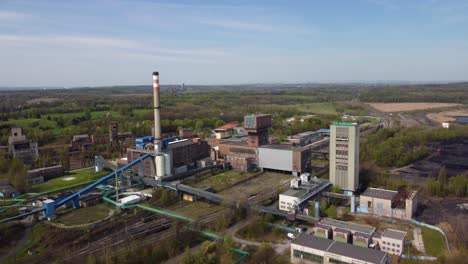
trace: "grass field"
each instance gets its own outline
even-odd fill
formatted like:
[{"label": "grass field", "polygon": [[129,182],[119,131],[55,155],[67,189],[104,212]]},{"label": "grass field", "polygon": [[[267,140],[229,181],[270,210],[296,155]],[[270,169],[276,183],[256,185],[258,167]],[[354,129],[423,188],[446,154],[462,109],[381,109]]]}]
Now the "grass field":
[{"label": "grass field", "polygon": [[238,171],[232,170],[228,171],[226,171],[216,175],[207,178],[199,182],[195,183],[195,187],[207,186],[211,186],[214,190],[218,191],[225,188],[233,185],[256,174],[257,173],[246,173]]},{"label": "grass field", "polygon": [[[67,175],[60,177],[52,179],[44,183],[32,186],[31,192],[45,192],[74,185],[94,180],[98,179],[104,176],[109,172],[103,172],[97,173],[92,169],[84,170],[76,172],[73,172]],[[65,180],[70,177],[75,177],[71,180]]]},{"label": "grass field", "polygon": [[307,113],[314,114],[326,114],[333,115],[337,114],[336,108],[334,104],[332,103],[311,103],[309,104],[304,104],[299,106],[297,110],[303,111]]},{"label": "grass field", "polygon": [[436,256],[436,257],[442,254],[445,250],[444,239],[440,233],[434,230],[427,228],[422,228],[422,232],[424,244],[426,251],[427,254],[432,256]]},{"label": "grass field", "polygon": [[109,209],[106,204],[98,204],[98,205],[90,207],[76,209],[70,211],[65,214],[58,217],[57,220],[61,223],[68,225],[77,225],[84,224],[96,221],[105,218],[109,213]]}]

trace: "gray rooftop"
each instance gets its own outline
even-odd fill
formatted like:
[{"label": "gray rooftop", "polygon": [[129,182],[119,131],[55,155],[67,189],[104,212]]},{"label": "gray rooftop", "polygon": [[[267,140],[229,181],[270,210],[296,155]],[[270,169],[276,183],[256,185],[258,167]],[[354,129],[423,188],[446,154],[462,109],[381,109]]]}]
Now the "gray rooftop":
[{"label": "gray rooftop", "polygon": [[283,195],[290,196],[299,198],[300,197],[306,194],[309,191],[306,189],[289,189],[285,192],[281,194]]},{"label": "gray rooftop", "polygon": [[318,237],[302,233],[290,243],[301,246],[315,249],[323,251],[330,253],[352,258],[368,262],[375,263],[382,263],[387,255],[387,253],[377,250],[357,246],[328,239]]},{"label": "gray rooftop", "polygon": [[386,229],[382,235],[382,237],[386,237],[394,239],[403,240],[405,239],[406,233],[406,232],[398,230],[392,229]]},{"label": "gray rooftop", "polygon": [[371,235],[375,232],[375,228],[371,226],[364,225],[341,221],[333,219],[327,218],[323,218],[320,222],[320,224],[330,226],[336,228],[346,229],[351,231],[353,232],[357,232]]},{"label": "gray rooftop", "polygon": [[354,245],[340,242],[335,242],[330,247],[327,252],[352,258],[368,262],[375,263],[382,263],[385,258],[387,253],[377,250],[363,247],[355,246]]},{"label": "gray rooftop", "polygon": [[304,233],[302,233],[294,239],[291,243],[294,244],[302,246],[316,249],[324,251],[328,251],[326,250],[336,241],[318,237]]},{"label": "gray rooftop", "polygon": [[387,190],[375,188],[368,188],[365,192],[360,195],[363,196],[378,198],[388,200],[392,200],[398,193],[397,191]]}]

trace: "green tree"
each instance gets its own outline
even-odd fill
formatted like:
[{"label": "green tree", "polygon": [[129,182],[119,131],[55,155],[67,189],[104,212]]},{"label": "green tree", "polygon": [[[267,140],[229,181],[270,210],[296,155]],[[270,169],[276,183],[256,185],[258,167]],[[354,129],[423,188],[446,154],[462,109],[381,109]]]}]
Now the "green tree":
[{"label": "green tree", "polygon": [[24,165],[22,161],[21,160],[13,159],[10,164],[10,168],[8,172],[8,177],[10,182],[16,190],[20,192],[24,192],[28,190],[28,174]]},{"label": "green tree", "polygon": [[335,205],[331,205],[326,211],[327,216],[330,218],[332,218],[336,219],[337,217],[337,209]]},{"label": "green tree", "polygon": [[448,182],[447,175],[445,166],[442,166],[440,170],[439,169],[438,179],[439,185],[440,191],[439,189],[440,194],[444,195],[448,184]]}]

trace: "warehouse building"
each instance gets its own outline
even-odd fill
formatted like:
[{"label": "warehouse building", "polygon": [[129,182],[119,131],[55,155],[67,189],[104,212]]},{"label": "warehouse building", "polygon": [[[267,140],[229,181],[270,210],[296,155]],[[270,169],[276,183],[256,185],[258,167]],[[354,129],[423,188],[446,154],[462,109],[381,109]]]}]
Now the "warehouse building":
[{"label": "warehouse building", "polygon": [[303,233],[291,242],[291,262],[295,264],[330,263],[349,263],[372,264],[385,264],[389,263],[389,258],[387,253],[369,248],[355,246],[350,244],[343,243],[336,241],[318,237],[304,233]]},{"label": "warehouse building", "polygon": [[288,136],[288,142],[291,144],[298,145],[302,146],[307,145],[320,140],[323,138],[322,134],[318,131],[308,131],[306,132],[300,133],[292,136]]},{"label": "warehouse building", "polygon": [[286,144],[277,144],[275,145],[267,145],[259,147],[258,150],[259,167],[264,170],[288,173],[298,176],[302,173],[310,171],[311,167],[311,160],[310,151],[308,148]]},{"label": "warehouse building", "polygon": [[337,122],[333,122],[330,128],[330,171],[330,181],[336,186],[340,186],[344,191],[354,192],[359,186],[359,126],[357,123]]},{"label": "warehouse building", "polygon": [[375,188],[368,188],[360,197],[360,204],[356,211],[363,213],[368,213],[383,216],[409,220],[413,218],[413,216],[417,209],[418,200],[417,191],[415,191],[404,189],[397,191]]},{"label": "warehouse building", "polygon": [[51,179],[56,177],[63,176],[64,172],[63,166],[61,165],[55,165],[57,166],[52,166],[46,167],[30,170],[28,170],[28,176],[29,178],[33,178],[42,177],[43,181],[47,181]]}]

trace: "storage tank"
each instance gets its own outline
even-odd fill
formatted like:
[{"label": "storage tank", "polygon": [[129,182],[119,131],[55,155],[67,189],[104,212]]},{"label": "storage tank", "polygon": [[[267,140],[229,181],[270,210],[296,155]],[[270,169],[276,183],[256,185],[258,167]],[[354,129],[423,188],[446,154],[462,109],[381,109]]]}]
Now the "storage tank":
[{"label": "storage tank", "polygon": [[172,161],[172,153],[170,152],[166,153],[164,153],[165,163],[165,174],[166,176],[170,176],[171,175]]},{"label": "storage tank", "polygon": [[160,178],[164,176],[165,174],[165,159],[164,154],[158,154],[155,156],[156,166],[156,178]]}]

